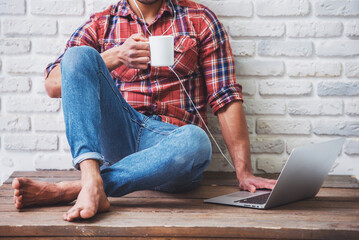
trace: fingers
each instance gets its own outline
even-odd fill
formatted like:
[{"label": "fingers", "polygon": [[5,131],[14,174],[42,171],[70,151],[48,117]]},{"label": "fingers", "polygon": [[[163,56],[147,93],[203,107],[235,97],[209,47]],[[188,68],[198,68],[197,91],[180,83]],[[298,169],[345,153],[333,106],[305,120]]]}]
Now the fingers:
[{"label": "fingers", "polygon": [[140,50],[145,50],[149,52],[150,50],[150,44],[147,42],[135,42],[134,46],[133,44],[133,49]]},{"label": "fingers", "polygon": [[129,53],[129,57],[134,58],[139,58],[144,57],[149,58],[150,56],[150,51],[144,50],[133,50]]},{"label": "fingers", "polygon": [[256,191],[256,187],[253,185],[249,185],[248,190],[252,193],[254,193]]},{"label": "fingers", "polygon": [[148,38],[147,40],[143,33],[139,32],[139,33],[134,34],[129,37],[133,39],[136,41],[148,41]]},{"label": "fingers", "polygon": [[243,190],[247,190],[251,192],[255,192],[258,189],[273,189],[276,183],[276,180],[267,179],[253,176],[254,177],[247,178],[242,180],[239,185],[239,188]]}]

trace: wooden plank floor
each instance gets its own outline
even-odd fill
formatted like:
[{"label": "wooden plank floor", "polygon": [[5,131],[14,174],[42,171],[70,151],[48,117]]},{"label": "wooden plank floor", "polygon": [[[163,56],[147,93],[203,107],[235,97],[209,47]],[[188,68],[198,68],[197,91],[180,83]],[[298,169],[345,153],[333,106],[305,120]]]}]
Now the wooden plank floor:
[{"label": "wooden plank floor", "polygon": [[111,206],[110,211],[98,215],[92,219],[73,222],[62,221],[62,215],[72,204],[47,207],[30,208],[19,211],[14,208],[12,195],[11,182],[14,177],[20,177],[24,176],[45,181],[56,182],[63,180],[79,179],[79,172],[71,171],[40,171],[36,172],[15,172],[0,188],[0,238],[31,239],[87,239],[92,236],[98,239],[135,239],[143,237],[157,239],[270,239],[359,239],[359,185],[357,180],[348,176],[334,176],[328,177],[317,197],[268,210],[259,210],[202,203],[204,199],[237,191],[235,176],[230,173],[206,173],[200,188],[191,192],[179,194],[170,194],[148,191],[136,192],[120,198],[110,198]]}]

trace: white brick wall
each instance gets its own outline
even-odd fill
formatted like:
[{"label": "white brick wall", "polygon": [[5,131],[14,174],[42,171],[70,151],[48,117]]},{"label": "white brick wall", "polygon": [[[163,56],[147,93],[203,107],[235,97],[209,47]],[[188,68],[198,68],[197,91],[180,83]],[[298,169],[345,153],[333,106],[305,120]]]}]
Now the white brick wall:
[{"label": "white brick wall", "polygon": [[[346,174],[359,176],[359,0],[196,0],[207,5],[217,14],[227,28],[236,62],[238,82],[242,83],[245,100],[245,109],[251,141],[252,163],[256,172],[279,172],[292,149],[302,145],[342,137],[347,139],[343,150],[332,170],[332,174]],[[62,51],[68,38],[79,25],[86,21],[90,13],[101,10],[117,0],[0,0],[0,184],[15,170],[56,169],[71,169],[71,155],[66,139],[60,100],[48,98],[44,89],[43,70],[47,63],[54,60]],[[208,170],[232,171],[220,155],[218,150],[214,148],[214,159]],[[213,116],[209,116],[210,127],[224,150],[225,145],[222,139],[217,119]]]}]

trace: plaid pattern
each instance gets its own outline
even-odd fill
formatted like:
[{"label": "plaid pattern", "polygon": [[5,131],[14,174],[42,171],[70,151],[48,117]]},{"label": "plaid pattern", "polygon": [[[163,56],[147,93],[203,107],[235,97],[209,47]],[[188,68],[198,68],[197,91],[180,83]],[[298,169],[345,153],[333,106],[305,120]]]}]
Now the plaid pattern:
[{"label": "plaid pattern", "polygon": [[[241,86],[236,81],[234,60],[226,31],[213,12],[204,6],[187,0],[172,0],[176,11],[176,18],[174,24],[165,35],[173,35],[175,39],[175,63],[173,67],[180,77],[187,91],[204,119],[206,119],[206,106],[208,102],[214,113],[227,104],[237,100],[242,101]],[[163,121],[180,126],[187,124],[193,124],[204,127],[175,75],[166,67],[149,67],[145,70],[131,69],[123,65],[111,72],[116,85],[128,103],[136,110],[146,115],[155,114],[161,116]],[[126,0],[122,0],[104,11],[91,16],[89,21],[75,31],[67,43],[65,50],[72,47],[84,45],[91,46],[101,53],[111,48],[122,44],[133,34],[141,32],[147,37],[149,36],[142,22],[132,10]],[[174,16],[169,0],[165,0],[162,5],[157,17],[151,24],[147,25],[153,35],[160,35],[170,27]],[[45,73],[46,77],[54,67],[61,62],[63,54],[54,62],[48,65]]]}]

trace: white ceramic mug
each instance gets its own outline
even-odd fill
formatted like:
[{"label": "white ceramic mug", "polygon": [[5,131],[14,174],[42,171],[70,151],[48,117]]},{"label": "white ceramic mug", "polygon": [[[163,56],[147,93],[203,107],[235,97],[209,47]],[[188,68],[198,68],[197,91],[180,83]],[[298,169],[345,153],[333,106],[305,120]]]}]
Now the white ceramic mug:
[{"label": "white ceramic mug", "polygon": [[174,36],[170,36],[166,35],[168,36],[150,36],[149,39],[150,46],[151,60],[151,65],[154,66],[172,66],[174,63]]}]

